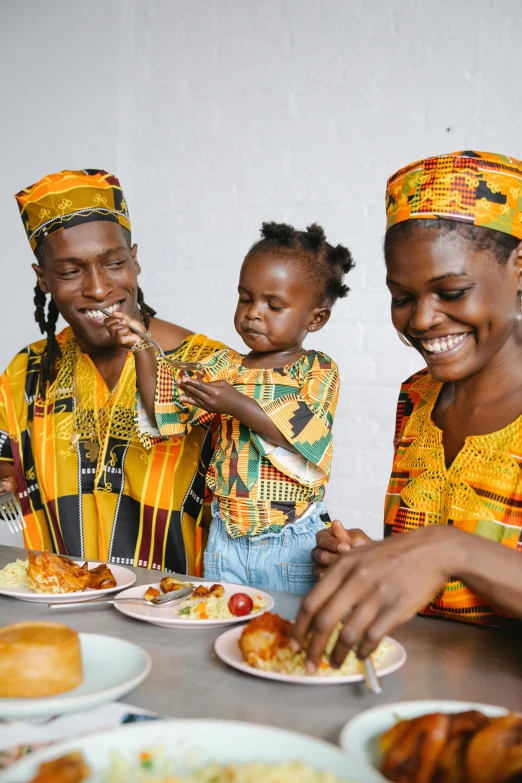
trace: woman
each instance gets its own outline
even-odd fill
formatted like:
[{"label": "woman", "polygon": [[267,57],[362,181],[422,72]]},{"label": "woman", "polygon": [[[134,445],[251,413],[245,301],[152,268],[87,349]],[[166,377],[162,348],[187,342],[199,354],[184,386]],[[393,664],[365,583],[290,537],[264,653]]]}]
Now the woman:
[{"label": "woman", "polygon": [[387,186],[387,231],[385,241],[387,282],[392,298],[392,320],[400,338],[420,352],[428,367],[403,384],[398,404],[394,462],[385,505],[385,542],[373,542],[361,531],[346,531],[339,522],[319,535],[314,558],[320,569],[336,563],[303,601],[295,626],[296,644],[302,644],[310,629],[314,633],[308,649],[309,669],[314,671],[332,628],[348,615],[331,661],[339,666],[350,648],[356,648],[361,658],[368,655],[386,633],[421,610],[425,614],[479,623],[500,623],[508,616],[522,617],[522,563],[518,551],[522,543],[522,162],[500,155],[465,151],[417,162],[392,175]]}]

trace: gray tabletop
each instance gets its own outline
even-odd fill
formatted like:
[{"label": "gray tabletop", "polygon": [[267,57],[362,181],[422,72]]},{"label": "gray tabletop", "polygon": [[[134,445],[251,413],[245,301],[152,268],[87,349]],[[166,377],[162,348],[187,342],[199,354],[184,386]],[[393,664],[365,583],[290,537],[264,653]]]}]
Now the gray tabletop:
[{"label": "gray tabletop", "polygon": [[[213,654],[213,645],[221,630],[180,630],[163,628],[128,618],[111,607],[70,610],[54,613],[45,605],[0,596],[1,624],[44,619],[63,622],[78,631],[115,635],[141,645],[151,655],[153,667],[149,677],[135,690],[123,698],[126,703],[175,717],[238,719],[294,729],[335,743],[345,722],[356,713],[379,704],[412,699],[449,699],[496,704],[513,709],[522,707],[522,631],[491,629],[418,617],[393,632],[393,636],[402,643],[408,654],[407,662],[399,671],[382,679],[383,691],[380,695],[367,694],[363,684],[324,686],[289,685],[252,677],[227,667]],[[297,595],[273,592],[275,611],[292,620],[300,603]],[[25,550],[0,546],[0,568],[18,557],[25,560]],[[142,569],[133,569],[137,575],[137,584],[155,583],[163,574]]]}]

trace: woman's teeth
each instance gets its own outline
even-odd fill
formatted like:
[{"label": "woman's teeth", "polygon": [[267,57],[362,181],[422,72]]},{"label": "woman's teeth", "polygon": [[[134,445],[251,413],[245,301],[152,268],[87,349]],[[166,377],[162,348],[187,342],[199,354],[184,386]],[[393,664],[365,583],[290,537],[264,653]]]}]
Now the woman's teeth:
[{"label": "woman's teeth", "polygon": [[[89,318],[102,321],[108,317],[96,308],[92,310],[84,310],[83,314]],[[118,302],[110,306],[103,308],[112,314],[115,311],[121,306],[122,302]]]},{"label": "woman's teeth", "polygon": [[470,333],[460,333],[462,334],[449,335],[444,337],[427,340],[422,340],[420,341],[423,348],[428,352],[439,353],[448,351],[462,343],[469,334]]}]

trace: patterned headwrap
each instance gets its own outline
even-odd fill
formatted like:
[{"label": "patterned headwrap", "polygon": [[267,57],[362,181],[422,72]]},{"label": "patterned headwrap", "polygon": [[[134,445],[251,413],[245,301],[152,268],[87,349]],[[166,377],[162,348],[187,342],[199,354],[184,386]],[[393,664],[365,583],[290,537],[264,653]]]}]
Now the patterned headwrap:
[{"label": "patterned headwrap", "polygon": [[79,171],[66,170],[46,176],[35,184],[19,192],[15,197],[18,203],[23,223],[33,251],[52,233],[84,223],[96,221],[114,221],[130,231],[131,227],[126,204],[118,178],[102,170],[86,169]]},{"label": "patterned headwrap", "polygon": [[452,153],[415,162],[397,172],[389,178],[386,191],[387,230],[397,223],[414,219],[443,219],[459,221],[500,231],[522,239],[522,163],[517,159],[502,155],[468,150]]}]

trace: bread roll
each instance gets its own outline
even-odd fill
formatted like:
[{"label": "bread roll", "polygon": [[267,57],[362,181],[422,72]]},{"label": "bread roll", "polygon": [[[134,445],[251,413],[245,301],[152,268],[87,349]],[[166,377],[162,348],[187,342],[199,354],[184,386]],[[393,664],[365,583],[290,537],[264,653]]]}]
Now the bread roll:
[{"label": "bread roll", "polygon": [[0,698],[37,698],[50,696],[71,690],[81,684],[83,677],[81,652],[78,634],[68,627],[61,624],[48,622],[27,622],[14,624],[0,628]]}]

